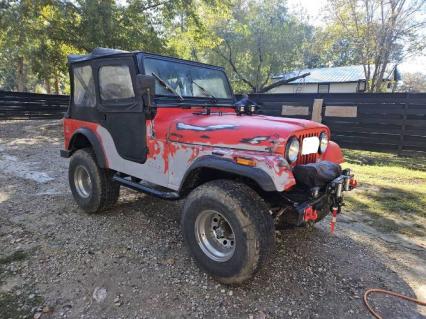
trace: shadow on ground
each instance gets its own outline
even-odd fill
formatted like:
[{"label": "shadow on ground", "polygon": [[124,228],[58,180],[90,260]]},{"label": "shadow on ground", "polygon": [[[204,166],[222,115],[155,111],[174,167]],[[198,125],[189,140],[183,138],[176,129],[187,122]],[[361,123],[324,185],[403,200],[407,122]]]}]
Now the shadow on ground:
[{"label": "shadow on ground", "polygon": [[424,224],[417,219],[416,214],[421,211],[423,212],[420,216],[424,217],[424,209],[426,203],[426,199],[421,192],[411,191],[407,191],[397,187],[376,186],[365,183],[359,191],[346,198],[350,202],[351,207],[366,213],[375,218],[376,222],[372,226],[386,232],[397,232],[420,236],[426,236],[426,228]]},{"label": "shadow on ground", "polygon": [[[11,142],[17,136],[34,135],[39,143],[28,152],[25,144],[12,149],[19,158],[33,160],[36,155],[42,169],[48,170],[55,179],[42,185],[6,174],[0,174],[0,257],[6,260],[1,269],[0,301],[15,305],[23,311],[6,314],[11,318],[31,317],[45,305],[50,312],[41,318],[195,318],[367,318],[368,314],[361,300],[363,291],[370,287],[386,288],[413,296],[413,291],[401,275],[394,272],[383,256],[369,246],[346,235],[338,229],[334,237],[317,225],[313,230],[299,229],[286,230],[277,234],[277,247],[272,259],[251,282],[239,287],[222,286],[198,269],[183,244],[179,223],[181,203],[163,201],[124,190],[118,204],[111,210],[102,214],[88,215],[78,210],[68,190],[64,160],[44,154],[56,154],[58,145],[52,146],[49,140],[61,126],[54,124],[43,137],[42,127],[50,124],[46,121],[39,124],[10,125],[0,142]],[[420,318],[415,306],[385,297],[373,297],[373,304],[385,318]],[[20,258],[6,259],[17,251],[23,252]],[[103,292],[96,301],[93,296],[95,290]],[[45,190],[52,190],[57,193],[49,194]],[[5,125],[1,124],[0,130],[5,130]]]},{"label": "shadow on ground", "polygon": [[[286,230],[278,234],[278,243],[272,260],[252,281],[242,287],[226,287],[218,284],[198,269],[183,245],[179,224],[180,203],[164,201],[122,190],[123,197],[114,209],[99,215],[88,215],[78,211],[69,195],[48,197],[47,205],[34,205],[31,214],[15,214],[14,205],[10,205],[7,214],[2,214],[2,218],[9,216],[11,221],[17,223],[27,231],[33,234],[32,238],[40,248],[32,255],[27,275],[47,304],[56,309],[54,315],[65,314],[74,319],[84,314],[86,318],[143,316],[148,317],[226,317],[237,318],[246,317],[309,318],[364,318],[368,316],[361,300],[363,291],[370,287],[380,287],[414,295],[409,286],[370,250],[345,236],[333,236],[319,228]],[[373,303],[385,317],[419,318],[414,306],[382,297],[373,297]],[[98,303],[91,298],[95,287],[104,287],[108,293],[104,301]],[[13,194],[7,201],[19,201],[19,195]],[[21,203],[20,209],[25,211],[29,203]],[[40,198],[41,203],[47,199]]]}]

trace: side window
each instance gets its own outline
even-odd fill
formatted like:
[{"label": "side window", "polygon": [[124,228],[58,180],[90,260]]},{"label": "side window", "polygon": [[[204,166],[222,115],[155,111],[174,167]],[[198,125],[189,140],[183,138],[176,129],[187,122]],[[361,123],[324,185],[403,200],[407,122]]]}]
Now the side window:
[{"label": "side window", "polygon": [[107,101],[127,99],[131,99],[135,97],[129,67],[126,65],[119,66],[102,66],[99,70],[99,80],[100,96],[102,101]]},{"label": "side window", "polygon": [[79,106],[88,106],[93,107],[96,103],[95,86],[91,66],[83,66],[81,67],[74,67],[73,69],[74,87],[74,91],[73,95],[74,105]]}]

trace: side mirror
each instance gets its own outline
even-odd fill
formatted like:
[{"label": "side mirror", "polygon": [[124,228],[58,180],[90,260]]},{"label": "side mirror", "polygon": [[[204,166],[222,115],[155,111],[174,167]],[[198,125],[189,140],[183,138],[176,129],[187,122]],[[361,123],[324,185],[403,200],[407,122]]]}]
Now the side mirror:
[{"label": "side mirror", "polygon": [[155,93],[155,87],[156,81],[154,76],[148,75],[138,74],[137,76],[138,94],[140,94],[143,98],[144,104],[147,108],[151,108],[153,99],[154,99]]}]

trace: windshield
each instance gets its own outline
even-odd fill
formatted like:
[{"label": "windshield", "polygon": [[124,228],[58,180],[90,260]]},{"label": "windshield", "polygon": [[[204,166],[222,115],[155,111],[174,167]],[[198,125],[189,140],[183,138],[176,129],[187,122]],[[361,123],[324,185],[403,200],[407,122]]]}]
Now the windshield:
[{"label": "windshield", "polygon": [[[183,97],[192,97],[221,98],[228,99],[232,98],[231,92],[224,72],[206,67],[192,65],[183,63],[164,60],[153,58],[145,58],[144,61],[145,74],[150,75],[156,75],[163,80],[174,90]],[[156,81],[156,95],[175,95],[157,81]]]}]

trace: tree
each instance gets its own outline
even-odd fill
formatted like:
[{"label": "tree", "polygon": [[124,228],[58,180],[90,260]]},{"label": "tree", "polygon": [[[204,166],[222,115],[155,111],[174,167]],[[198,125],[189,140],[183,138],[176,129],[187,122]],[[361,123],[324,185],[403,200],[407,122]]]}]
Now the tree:
[{"label": "tree", "polygon": [[0,88],[20,91],[35,90],[42,85],[47,93],[53,93],[68,92],[68,74],[66,56],[70,54],[86,53],[99,46],[118,48],[129,50],[143,49],[148,51],[159,52],[165,52],[165,42],[153,26],[152,12],[139,9],[146,4],[149,8],[154,8],[154,2],[150,0],[130,0],[127,5],[120,5],[112,0],[78,0],[74,1],[50,0],[34,0],[0,1]]},{"label": "tree", "polygon": [[414,73],[407,73],[403,74],[402,79],[402,83],[400,87],[398,89],[399,92],[415,92],[417,93],[422,92],[426,92],[426,74],[418,72]]},{"label": "tree", "polygon": [[329,0],[329,9],[331,22],[335,27],[340,28],[342,37],[350,43],[349,47],[356,55],[364,66],[364,70],[367,81],[367,91],[378,92],[383,89],[383,78],[389,63],[398,63],[407,55],[423,50],[425,46],[424,40],[419,33],[422,27],[426,25],[426,21],[416,19],[416,14],[426,7],[424,0]]},{"label": "tree", "polygon": [[305,42],[303,52],[303,58],[304,64],[307,68],[328,67],[361,64],[361,60],[357,51],[353,46],[350,39],[344,37],[339,27],[334,25],[331,25],[324,28],[316,28],[312,33],[309,39]]},{"label": "tree", "polygon": [[67,26],[67,21],[74,17],[69,10],[70,6],[60,1],[48,0],[30,1],[4,1],[0,3],[1,16],[0,23],[0,57],[0,85],[7,89],[20,91],[35,90],[37,86],[42,85],[50,94],[52,83],[56,93],[65,90],[65,85],[60,85],[61,80],[66,78],[66,54],[77,50],[69,46],[66,38],[73,30]]},{"label": "tree", "polygon": [[19,91],[26,91],[28,69],[25,62],[32,45],[31,38],[31,7],[32,5],[31,1],[0,1],[0,36],[2,48],[2,63],[3,61],[2,69],[4,69],[8,81],[14,80],[14,84],[8,83],[8,85]]},{"label": "tree", "polygon": [[289,14],[285,5],[282,1],[275,0],[262,2],[251,0],[234,0],[228,13],[214,20],[208,27],[217,38],[217,45],[210,50],[213,54],[209,54],[209,60],[225,65],[230,72],[232,82],[237,91],[247,91],[258,92],[270,82],[272,75],[281,73],[303,65],[302,53],[304,41],[312,28],[301,23],[294,17]]}]

